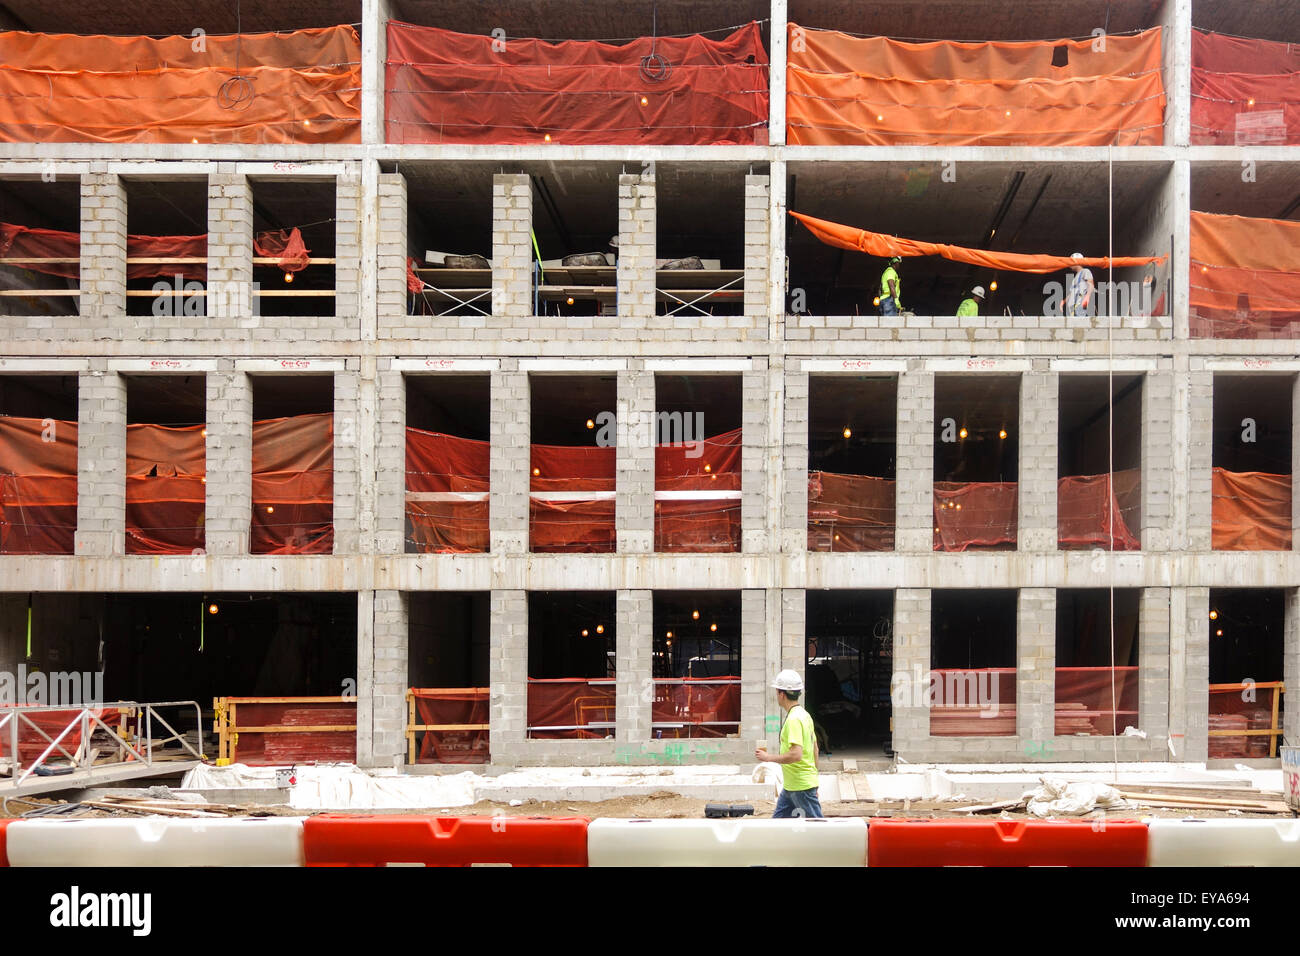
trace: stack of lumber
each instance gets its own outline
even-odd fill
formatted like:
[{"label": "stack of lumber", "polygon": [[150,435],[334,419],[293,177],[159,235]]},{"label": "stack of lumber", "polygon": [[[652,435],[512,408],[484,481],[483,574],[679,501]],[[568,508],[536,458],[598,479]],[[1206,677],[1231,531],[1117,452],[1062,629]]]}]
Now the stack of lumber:
[{"label": "stack of lumber", "polygon": [[81,805],[97,809],[133,813],[181,817],[218,817],[248,814],[248,809],[233,805],[167,800],[147,797],[133,796],[103,795],[99,799],[82,801]]},{"label": "stack of lumber", "polygon": [[1246,786],[1162,783],[1158,784],[1122,784],[1116,786],[1122,796],[1142,807],[1216,811],[1238,810],[1243,812],[1290,815],[1293,811],[1288,808],[1281,793],[1265,792]]}]

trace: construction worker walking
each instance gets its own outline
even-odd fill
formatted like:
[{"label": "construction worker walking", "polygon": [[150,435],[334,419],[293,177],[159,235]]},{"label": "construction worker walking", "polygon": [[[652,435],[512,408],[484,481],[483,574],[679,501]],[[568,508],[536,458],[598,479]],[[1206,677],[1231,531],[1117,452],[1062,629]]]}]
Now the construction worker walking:
[{"label": "construction worker walking", "polygon": [[1079,251],[1072,254],[1071,259],[1077,261],[1071,267],[1072,274],[1067,274],[1066,289],[1066,316],[1088,316],[1092,314],[1093,305],[1094,281],[1091,271],[1077,262],[1085,257]]},{"label": "construction worker walking", "polygon": [[785,669],[778,674],[772,686],[777,692],[777,702],[786,716],[780,732],[780,755],[774,755],[762,747],[755,750],[756,759],[761,762],[774,762],[782,765],[783,788],[775,809],[774,818],[802,817],[807,818],[824,818],[818,797],[819,778],[816,766],[818,750],[812,716],[797,701],[804,688],[802,678],[795,670]]},{"label": "construction worker walking", "polygon": [[979,305],[983,303],[985,296],[985,291],[982,286],[977,285],[973,287],[970,295],[961,302],[956,313],[957,317],[975,316],[979,316]]},{"label": "construction worker walking", "polygon": [[901,294],[901,277],[895,266],[901,263],[901,258],[896,256],[890,258],[887,268],[882,273],[878,298],[881,315],[896,315],[902,313]]}]

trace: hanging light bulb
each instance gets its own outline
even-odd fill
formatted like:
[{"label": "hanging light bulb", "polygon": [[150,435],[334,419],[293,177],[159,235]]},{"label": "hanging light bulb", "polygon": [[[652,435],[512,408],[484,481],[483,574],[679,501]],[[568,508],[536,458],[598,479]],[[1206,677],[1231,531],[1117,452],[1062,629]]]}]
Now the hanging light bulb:
[{"label": "hanging light bulb", "polygon": [[640,98],[640,105],[644,107],[648,105],[648,98],[643,95]]},{"label": "hanging light bulb", "polygon": [[692,619],[697,621],[700,617],[700,612],[697,610],[692,610]]},{"label": "hanging light bulb", "polygon": [[544,136],[544,141],[548,143],[552,141],[552,139],[551,134],[547,133]]},{"label": "hanging light bulb", "polygon": [[994,280],[990,282],[990,291],[997,291],[998,287],[998,281]]},{"label": "hanging light bulb", "polygon": [[880,302],[880,298],[878,297],[873,298],[872,302],[873,306],[879,306]]},{"label": "hanging light bulb", "polygon": [[294,280],[293,273],[287,272],[284,275],[284,279],[285,283],[291,284]]},{"label": "hanging light bulb", "polygon": [[669,630],[666,634],[667,639],[671,640],[673,637],[673,631]]},{"label": "hanging light bulb", "polygon": [[540,469],[534,466],[532,473],[534,477],[540,476]]},{"label": "hanging light bulb", "polygon": [[999,438],[1005,440],[1008,434],[1005,428],[999,429]]},{"label": "hanging light bulb", "polygon": [[716,632],[718,628],[718,627],[715,621],[714,623],[711,623],[710,627],[710,631],[712,632]]},{"label": "hanging light bulb", "polygon": [[877,114],[877,121],[882,123],[884,119],[883,114]]},{"label": "hanging light bulb", "polygon": [[566,304],[572,306],[575,301],[573,297],[569,296],[566,300]]},{"label": "hanging light bulb", "polygon": [[268,515],[274,513],[274,506],[268,505],[265,510]]},{"label": "hanging light bulb", "polygon": [[589,633],[587,629],[583,628],[581,632],[581,636],[585,638],[586,637],[588,637]]},{"label": "hanging light bulb", "polygon": [[1249,98],[1247,104],[1248,106],[1252,107],[1256,104],[1254,98]]},{"label": "hanging light bulb", "polygon": [[599,624],[596,628],[597,634],[604,634],[604,629],[603,624]]},{"label": "hanging light bulb", "polygon": [[962,427],[959,432],[959,438],[964,439],[968,437],[968,432],[966,428]]},{"label": "hanging light bulb", "polygon": [[594,429],[595,425],[594,420],[590,418],[586,420],[586,428],[590,430],[590,429]]},{"label": "hanging light bulb", "polygon": [[705,464],[704,469],[705,473],[710,473],[711,471],[711,465],[709,464]]},{"label": "hanging light bulb", "polygon": [[1218,616],[1218,611],[1212,609],[1209,613],[1209,618],[1212,620],[1217,620]]},{"label": "hanging light bulb", "polygon": [[217,603],[213,603],[208,605],[207,611],[211,615],[217,614],[219,609]]},{"label": "hanging light bulb", "polygon": [[201,435],[202,437],[206,437],[208,433],[206,428],[201,429]]},{"label": "hanging light bulb", "polygon": [[310,119],[304,119],[301,124],[305,127],[310,127],[311,123]]},{"label": "hanging light bulb", "polygon": [[1216,632],[1216,636],[1220,636],[1219,637],[1223,636],[1223,630],[1221,629],[1217,629]]},{"label": "hanging light bulb", "polygon": [[849,426],[845,426],[842,433],[844,438],[847,439],[851,438],[852,434],[852,430]]}]

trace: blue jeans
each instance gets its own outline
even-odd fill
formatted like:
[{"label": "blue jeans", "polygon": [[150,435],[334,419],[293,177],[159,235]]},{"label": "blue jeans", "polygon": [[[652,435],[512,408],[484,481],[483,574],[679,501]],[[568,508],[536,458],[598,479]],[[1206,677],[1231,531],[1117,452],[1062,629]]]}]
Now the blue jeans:
[{"label": "blue jeans", "polygon": [[882,316],[889,315],[897,315],[899,312],[894,297],[882,297],[880,300],[880,313]]},{"label": "blue jeans", "polygon": [[815,787],[807,790],[798,791],[782,790],[777,802],[773,818],[793,818],[798,817],[816,819],[824,818],[818,797],[818,788]]}]

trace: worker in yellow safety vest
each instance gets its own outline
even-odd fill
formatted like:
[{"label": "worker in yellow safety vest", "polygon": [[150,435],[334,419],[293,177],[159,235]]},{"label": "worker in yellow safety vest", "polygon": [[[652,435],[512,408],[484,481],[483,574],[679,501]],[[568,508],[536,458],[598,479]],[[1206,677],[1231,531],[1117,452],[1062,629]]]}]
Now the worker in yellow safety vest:
[{"label": "worker in yellow safety vest", "polygon": [[896,256],[890,259],[887,267],[882,274],[878,299],[880,315],[895,315],[901,313],[902,309],[901,298],[901,278],[895,266],[901,263],[901,258]]},{"label": "worker in yellow safety vest", "polygon": [[956,313],[957,317],[979,316],[979,305],[983,303],[985,296],[985,291],[982,286],[977,285],[973,287],[970,295],[961,302]]}]

